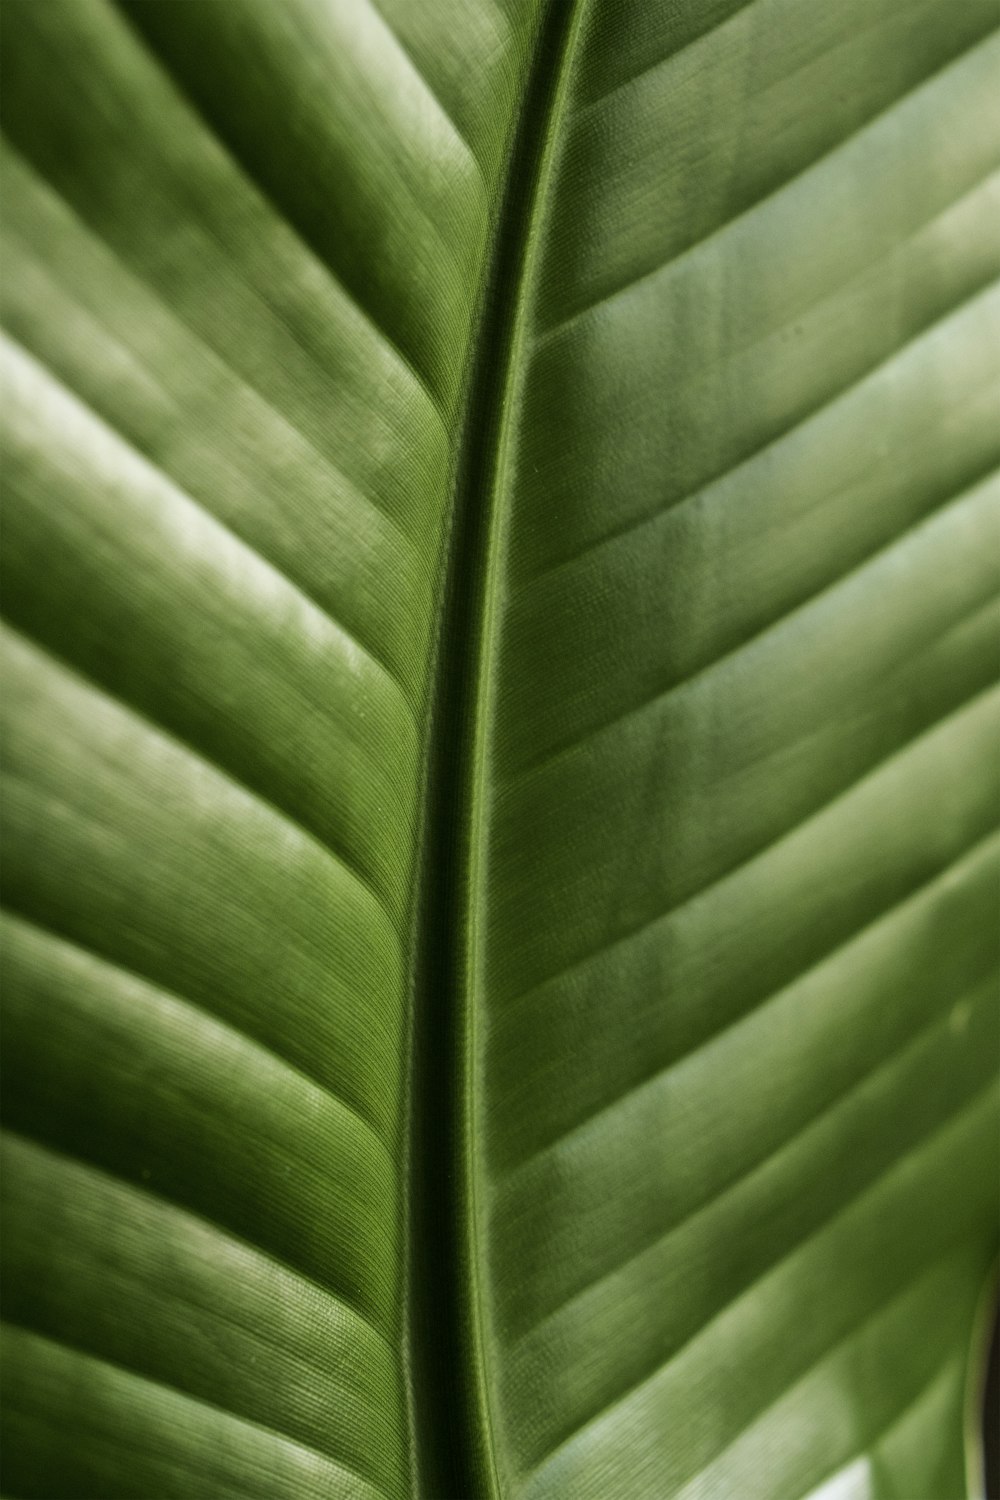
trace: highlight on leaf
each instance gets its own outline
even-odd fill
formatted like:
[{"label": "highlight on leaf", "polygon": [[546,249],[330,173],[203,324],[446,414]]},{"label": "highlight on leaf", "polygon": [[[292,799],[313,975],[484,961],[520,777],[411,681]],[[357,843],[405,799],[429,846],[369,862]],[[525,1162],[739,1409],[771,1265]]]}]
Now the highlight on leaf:
[{"label": "highlight on leaf", "polygon": [[980,1410],[998,1250],[1000,410],[1000,34],[993,0],[421,0],[4,0],[2,12],[3,867],[2,1490],[16,1500],[955,1500],[984,1494]]}]

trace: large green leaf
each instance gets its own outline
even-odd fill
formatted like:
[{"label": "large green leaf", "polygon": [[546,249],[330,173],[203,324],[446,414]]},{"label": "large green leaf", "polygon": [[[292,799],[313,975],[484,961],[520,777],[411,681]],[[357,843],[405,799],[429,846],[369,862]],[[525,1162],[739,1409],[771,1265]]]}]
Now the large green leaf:
[{"label": "large green leaf", "polygon": [[951,1500],[978,1484],[969,1428],[978,1378],[982,1296],[997,1243],[997,466],[1000,461],[1000,100],[995,0],[378,0],[4,0],[5,732],[4,1493],[22,1497],[518,1496],[538,1500]]}]

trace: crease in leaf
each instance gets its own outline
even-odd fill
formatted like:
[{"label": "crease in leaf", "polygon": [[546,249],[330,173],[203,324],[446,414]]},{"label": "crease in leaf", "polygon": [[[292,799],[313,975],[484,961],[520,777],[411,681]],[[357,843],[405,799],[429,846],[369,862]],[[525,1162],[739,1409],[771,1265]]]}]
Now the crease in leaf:
[{"label": "crease in leaf", "polygon": [[5,1],[3,23],[4,630],[4,1145],[3,1488],[10,1496],[607,1500],[944,1500],[978,1490],[968,1419],[997,1239],[996,636],[1000,586],[997,15],[988,0],[835,0],[819,15],[794,0],[425,0]]}]

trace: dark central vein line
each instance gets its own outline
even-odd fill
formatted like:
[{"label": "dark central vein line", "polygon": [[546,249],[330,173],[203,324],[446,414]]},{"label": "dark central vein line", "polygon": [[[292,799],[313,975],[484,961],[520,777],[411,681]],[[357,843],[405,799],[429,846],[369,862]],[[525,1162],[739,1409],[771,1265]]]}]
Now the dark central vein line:
[{"label": "dark central vein line", "polygon": [[414,1457],[419,1493],[429,1499],[473,1500],[498,1494],[483,1355],[476,1241],[472,1126],[473,1046],[483,769],[496,579],[503,527],[500,502],[504,448],[516,385],[527,288],[532,280],[538,205],[543,199],[555,126],[562,110],[568,64],[581,11],[578,0],[551,0],[533,44],[533,62],[508,160],[470,366],[463,422],[456,459],[451,525],[429,732],[422,863],[415,917],[415,976],[412,1015],[407,1227],[407,1312]]}]

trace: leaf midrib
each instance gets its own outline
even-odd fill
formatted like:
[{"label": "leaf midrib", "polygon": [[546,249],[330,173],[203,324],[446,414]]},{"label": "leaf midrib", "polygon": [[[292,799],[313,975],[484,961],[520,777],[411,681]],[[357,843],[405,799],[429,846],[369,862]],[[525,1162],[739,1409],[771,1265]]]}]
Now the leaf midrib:
[{"label": "leaf midrib", "polygon": [[551,0],[526,45],[531,62],[502,180],[469,344],[465,392],[456,442],[431,695],[421,811],[420,866],[414,910],[406,1190],[406,1345],[415,1491],[420,1494],[499,1495],[484,1349],[489,1318],[479,1291],[475,1162],[475,1004],[486,813],[485,783],[492,698],[492,659],[507,518],[503,504],[504,479],[538,248],[539,228],[584,0]]}]

